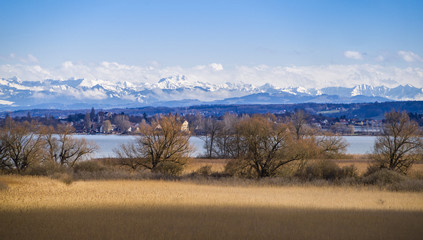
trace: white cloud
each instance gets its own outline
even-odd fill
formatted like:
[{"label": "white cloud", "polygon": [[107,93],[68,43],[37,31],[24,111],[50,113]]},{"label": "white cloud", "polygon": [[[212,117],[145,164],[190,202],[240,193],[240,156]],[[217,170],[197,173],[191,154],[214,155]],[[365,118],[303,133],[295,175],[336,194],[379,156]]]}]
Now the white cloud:
[{"label": "white cloud", "polygon": [[0,65],[0,77],[7,78],[13,77],[15,76],[23,80],[36,81],[41,81],[41,80],[54,78],[57,74],[52,74],[48,71],[50,70],[45,69],[38,65],[33,65],[13,64],[15,65],[10,64],[6,64],[4,65]]},{"label": "white cloud", "polygon": [[362,54],[360,52],[354,51],[345,51],[344,54],[345,57],[351,59],[358,60],[362,60],[363,58]]},{"label": "white cloud", "polygon": [[423,62],[423,60],[420,56],[413,52],[409,51],[398,51],[398,54],[404,61],[409,62]]},{"label": "white cloud", "polygon": [[12,105],[14,102],[9,101],[5,100],[0,100],[0,105]]},{"label": "white cloud", "polygon": [[[240,66],[225,68],[220,64],[215,63],[184,68],[179,66],[164,67],[152,66],[141,66],[127,65],[114,62],[104,62],[97,64],[82,64],[68,61],[55,68],[45,68],[36,64],[10,64],[0,65],[0,78],[9,78],[15,76],[24,81],[40,81],[47,79],[67,80],[73,78],[77,79],[81,78],[85,79],[83,85],[92,86],[98,83],[104,84],[107,88],[111,83],[124,82],[132,83],[135,87],[145,83],[152,84],[157,83],[159,79],[179,75],[185,75],[188,82],[197,81],[216,84],[235,83],[245,83],[260,86],[268,82],[277,87],[294,87],[319,88],[333,86],[339,86],[352,87],[359,84],[382,85],[393,87],[399,84],[409,84],[419,87],[423,87],[423,69],[418,67],[402,68],[398,67],[364,64],[346,65],[296,66],[269,66],[265,65],[249,66]],[[104,94],[100,92],[91,93],[98,98],[105,98]]]},{"label": "white cloud", "polygon": [[223,69],[223,68],[222,64],[214,63],[212,63],[209,65],[213,70],[218,71],[222,71]]}]

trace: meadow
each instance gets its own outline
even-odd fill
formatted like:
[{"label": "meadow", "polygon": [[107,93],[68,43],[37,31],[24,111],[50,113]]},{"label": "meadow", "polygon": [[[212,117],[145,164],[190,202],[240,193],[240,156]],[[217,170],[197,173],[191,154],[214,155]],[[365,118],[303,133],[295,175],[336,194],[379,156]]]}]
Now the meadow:
[{"label": "meadow", "polygon": [[[197,182],[152,180],[125,180],[75,181],[70,184],[46,177],[2,175],[0,179],[0,239],[420,239],[423,234],[423,192],[392,192],[369,186],[314,186],[310,185],[284,186],[261,186],[241,184],[201,184]],[[206,162],[198,162],[200,166]]]}]

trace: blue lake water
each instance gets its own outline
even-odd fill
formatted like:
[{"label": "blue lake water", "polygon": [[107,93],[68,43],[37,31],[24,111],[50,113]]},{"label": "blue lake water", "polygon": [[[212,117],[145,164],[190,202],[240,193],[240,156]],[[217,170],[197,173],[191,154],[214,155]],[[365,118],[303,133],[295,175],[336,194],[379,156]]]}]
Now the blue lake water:
[{"label": "blue lake water", "polygon": [[373,136],[344,136],[343,138],[346,140],[349,145],[347,148],[347,153],[350,154],[367,154],[372,152],[373,150],[373,146],[375,142],[377,137]]},{"label": "blue lake water", "polygon": [[[115,157],[114,149],[119,148],[120,145],[128,143],[132,141],[137,137],[133,136],[108,135],[73,135],[77,138],[84,138],[89,141],[96,143],[99,147],[98,151],[92,156],[97,158],[101,157]],[[352,154],[363,154],[370,153],[373,149],[373,145],[377,137],[371,136],[344,136],[344,139],[348,142],[347,153]],[[194,146],[195,150],[192,156],[198,156],[204,153],[204,147],[203,149],[204,142],[201,138],[197,137],[191,137],[190,142]]]}]

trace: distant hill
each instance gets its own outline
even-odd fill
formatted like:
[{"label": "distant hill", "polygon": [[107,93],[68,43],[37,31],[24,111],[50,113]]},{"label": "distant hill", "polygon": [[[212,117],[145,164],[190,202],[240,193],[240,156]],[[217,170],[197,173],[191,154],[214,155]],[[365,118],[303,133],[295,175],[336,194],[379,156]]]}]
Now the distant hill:
[{"label": "distant hill", "polygon": [[[354,103],[338,103],[334,104],[318,103],[282,104],[209,104],[181,107],[157,107],[121,108],[106,109],[105,111],[116,113],[124,113],[127,115],[141,115],[145,113],[149,115],[174,113],[178,113],[182,115],[187,114],[198,114],[206,115],[221,116],[228,112],[237,114],[268,113],[282,114],[295,111],[297,109],[303,109],[314,115],[322,115],[332,117],[341,117],[363,119],[383,119],[385,113],[393,109],[413,113],[423,114],[423,101],[397,101],[395,102]],[[61,117],[65,117],[71,114],[80,113],[85,113],[91,111],[91,105],[84,108],[71,110],[47,109],[18,110],[13,112],[7,111],[0,112],[0,117],[4,117],[8,114],[14,116],[25,116],[29,113],[32,116],[51,116],[56,118]],[[96,108],[97,111],[103,110]]]}]

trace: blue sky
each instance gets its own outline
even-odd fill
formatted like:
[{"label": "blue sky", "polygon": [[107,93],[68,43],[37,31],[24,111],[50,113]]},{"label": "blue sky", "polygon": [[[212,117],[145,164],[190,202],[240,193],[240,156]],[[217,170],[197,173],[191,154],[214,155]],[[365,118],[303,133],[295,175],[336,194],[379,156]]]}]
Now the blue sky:
[{"label": "blue sky", "polygon": [[[316,1],[169,1],[42,1],[1,0],[0,5],[0,65],[36,65],[50,72],[67,62],[87,66],[99,64],[103,62],[114,62],[128,66],[150,66],[191,68],[195,66],[216,63],[221,64],[225,69],[246,66],[266,65],[271,67],[353,65],[374,64],[378,66],[405,68],[409,67],[421,69],[423,65],[423,1],[369,1]],[[3,67],[0,77],[8,77]]]}]

